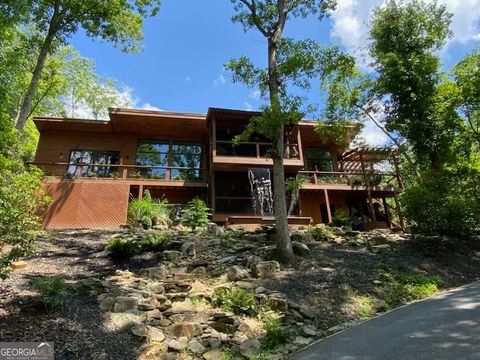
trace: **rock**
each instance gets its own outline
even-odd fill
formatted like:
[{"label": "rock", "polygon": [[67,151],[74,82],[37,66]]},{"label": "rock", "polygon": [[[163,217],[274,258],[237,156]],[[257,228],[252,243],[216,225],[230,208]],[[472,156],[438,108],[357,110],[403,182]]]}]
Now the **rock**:
[{"label": "rock", "polygon": [[252,271],[253,275],[261,279],[270,279],[275,278],[276,274],[280,269],[280,264],[276,261],[261,261],[254,265]]},{"label": "rock", "polygon": [[199,336],[203,333],[202,327],[200,324],[192,322],[178,322],[168,327],[168,332],[172,335],[176,337],[180,337],[184,336],[190,338],[198,336]]},{"label": "rock", "polygon": [[305,305],[301,305],[299,311],[303,317],[310,319],[312,319],[315,317],[315,313],[313,309],[310,307]]},{"label": "rock", "polygon": [[284,312],[288,310],[288,304],[287,300],[282,298],[276,297],[271,297],[268,299],[268,303],[271,308],[278,311]]},{"label": "rock", "polygon": [[13,270],[18,270],[23,269],[27,267],[27,262],[25,261],[19,260],[21,261],[17,261],[11,262],[11,264],[10,265]]},{"label": "rock", "polygon": [[196,251],[195,244],[192,242],[185,242],[182,246],[180,251],[181,251],[183,255],[195,257],[196,255]]},{"label": "rock", "polygon": [[202,354],[205,352],[206,348],[198,341],[194,339],[189,342],[188,343],[188,349],[192,352],[196,354]]},{"label": "rock", "polygon": [[306,236],[304,233],[298,232],[293,232],[290,237],[292,242],[300,242],[300,243],[305,240]]},{"label": "rock", "polygon": [[162,265],[162,266],[147,268],[142,270],[140,274],[147,277],[151,279],[158,279],[165,280],[168,274],[168,271],[166,267]]},{"label": "rock", "polygon": [[360,231],[349,230],[351,231],[345,231],[345,236],[350,237],[355,237],[359,235],[360,233]]},{"label": "rock", "polygon": [[228,256],[226,257],[220,258],[220,259],[216,261],[220,264],[221,264],[233,261],[234,259],[235,261],[235,256]]},{"label": "rock", "polygon": [[166,250],[161,254],[163,255],[163,259],[167,261],[175,261],[179,259],[182,255],[183,254],[179,251],[171,250]]},{"label": "rock", "polygon": [[145,289],[148,291],[149,291],[156,294],[163,294],[165,291],[165,289],[162,283],[158,282],[148,282]]},{"label": "rock", "polygon": [[228,269],[227,276],[230,281],[238,281],[247,278],[249,274],[247,270],[237,265],[234,265]]},{"label": "rock", "polygon": [[261,342],[255,339],[250,339],[245,341],[241,344],[239,348],[240,352],[241,355],[247,358],[251,358],[259,354],[261,350]]},{"label": "rock", "polygon": [[138,326],[134,326],[131,328],[131,332],[135,335],[141,337],[146,337],[148,341],[152,341],[161,342],[165,340],[165,336],[162,331],[157,328],[154,327],[149,325],[140,325]]},{"label": "rock", "polygon": [[256,280],[255,282],[249,281],[237,281],[235,285],[243,289],[250,290],[256,288]]},{"label": "rock", "polygon": [[307,256],[310,252],[310,250],[307,245],[304,244],[299,242],[293,241],[292,244],[293,253],[299,256]]},{"label": "rock", "polygon": [[311,327],[306,325],[307,326],[303,326],[301,329],[302,334],[306,336],[316,336],[317,334],[316,330],[315,329]]},{"label": "rock", "polygon": [[267,289],[263,287],[259,286],[261,287],[257,287],[254,292],[256,294],[263,294],[267,292]]},{"label": "rock", "polygon": [[117,296],[119,297],[116,297],[115,302],[113,306],[112,312],[118,313],[125,312],[131,312],[136,311],[138,304],[138,299],[134,297],[121,296]]},{"label": "rock", "polygon": [[222,358],[222,351],[219,349],[213,349],[203,354],[203,359],[208,360],[217,360]]},{"label": "rock", "polygon": [[106,311],[111,311],[113,306],[115,302],[115,300],[113,297],[107,296],[102,299],[99,304],[101,310]]},{"label": "rock", "polygon": [[118,332],[129,328],[135,325],[140,325],[142,322],[142,317],[133,314],[123,313],[107,313],[105,317],[105,324],[108,329],[112,331]]},{"label": "rock", "polygon": [[258,256],[254,255],[250,255],[247,260],[246,267],[251,270],[252,272],[255,265],[262,261],[262,259]]},{"label": "rock", "polygon": [[138,304],[138,310],[143,311],[151,311],[155,309],[156,307],[155,305],[148,302],[142,302]]},{"label": "rock", "polygon": [[184,350],[187,346],[188,342],[188,338],[184,336],[177,339],[173,339],[169,341],[168,342],[167,344],[169,349],[171,349],[178,352]]},{"label": "rock", "polygon": [[296,336],[293,342],[293,343],[299,345],[306,345],[310,344],[312,340],[311,339],[300,336]]},{"label": "rock", "polygon": [[147,311],[145,314],[146,317],[150,319],[163,319],[163,316],[160,310],[158,309],[153,309],[155,310]]},{"label": "rock", "polygon": [[385,253],[390,251],[391,250],[391,246],[388,244],[383,244],[381,245],[376,245],[372,246],[372,248],[373,252],[378,253]]}]

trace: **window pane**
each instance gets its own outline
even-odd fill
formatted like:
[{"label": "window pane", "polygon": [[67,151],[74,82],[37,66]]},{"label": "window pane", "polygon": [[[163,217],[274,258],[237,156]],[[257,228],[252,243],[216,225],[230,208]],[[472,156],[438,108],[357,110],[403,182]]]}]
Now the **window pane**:
[{"label": "window pane", "polygon": [[73,176],[93,176],[106,177],[111,176],[113,172],[117,172],[118,168],[114,166],[84,166],[90,164],[106,165],[111,164],[118,164],[120,156],[118,151],[86,150],[72,150],[70,154],[70,158],[69,162],[73,164],[79,164],[77,165],[70,165],[67,170],[68,173]]},{"label": "window pane", "polygon": [[194,154],[200,155],[201,153],[201,145],[195,144],[183,144],[175,143],[177,144],[172,144],[172,151],[173,153]]}]

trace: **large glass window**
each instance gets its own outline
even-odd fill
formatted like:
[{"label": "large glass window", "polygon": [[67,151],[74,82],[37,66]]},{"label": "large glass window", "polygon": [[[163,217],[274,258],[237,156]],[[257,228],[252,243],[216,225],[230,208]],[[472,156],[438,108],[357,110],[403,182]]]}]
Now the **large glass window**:
[{"label": "large glass window", "polygon": [[108,177],[119,171],[116,166],[104,166],[109,164],[115,165],[119,164],[119,160],[120,156],[118,151],[87,150],[72,150],[70,154],[69,165],[67,172],[73,176],[83,176],[81,177],[89,176]]},{"label": "large glass window", "polygon": [[333,166],[331,154],[329,149],[323,148],[307,148],[306,151],[307,166],[307,170],[312,171],[333,171]]},{"label": "large glass window", "polygon": [[201,178],[201,164],[202,148],[201,144],[176,142],[172,143],[159,141],[144,140],[139,142],[137,149],[136,161],[137,165],[150,166],[154,168],[138,169],[143,177],[149,177],[166,179],[170,173],[170,179],[175,180],[197,180]]}]

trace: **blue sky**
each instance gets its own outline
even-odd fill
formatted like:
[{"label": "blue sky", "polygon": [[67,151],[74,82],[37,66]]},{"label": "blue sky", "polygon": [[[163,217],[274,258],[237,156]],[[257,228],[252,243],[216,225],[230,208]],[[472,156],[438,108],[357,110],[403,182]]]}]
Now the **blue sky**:
[{"label": "blue sky", "polygon": [[[262,102],[253,89],[248,89],[239,84],[233,84],[223,69],[223,64],[232,58],[247,54],[258,66],[266,63],[266,45],[264,40],[255,30],[244,33],[241,25],[232,23],[233,8],[229,0],[163,0],[159,14],[154,18],[147,19],[144,28],[144,50],[136,54],[126,54],[114,48],[110,44],[93,41],[80,32],[70,42],[82,55],[95,60],[97,72],[107,77],[115,78],[124,85],[118,90],[130,98],[137,108],[156,108],[164,110],[206,113],[209,106],[243,109],[258,109]],[[331,18],[322,21],[312,18],[288,23],[285,35],[297,38],[312,38],[323,44],[338,44],[346,50],[359,56],[361,49],[368,41],[368,18],[373,8],[381,4],[383,0],[338,0],[338,8]],[[445,50],[441,53],[445,68],[449,68],[458,61],[480,41],[480,0],[439,0],[454,14],[452,28],[455,34]],[[320,97],[319,85],[315,84],[307,95],[310,102],[317,103]]]}]

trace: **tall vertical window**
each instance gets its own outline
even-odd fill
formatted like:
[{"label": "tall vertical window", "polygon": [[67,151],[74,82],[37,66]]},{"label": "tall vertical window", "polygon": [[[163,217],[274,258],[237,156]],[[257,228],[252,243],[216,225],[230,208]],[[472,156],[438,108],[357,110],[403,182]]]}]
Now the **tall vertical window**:
[{"label": "tall vertical window", "polygon": [[202,148],[201,144],[173,142],[173,143],[159,141],[143,140],[139,142],[137,149],[136,164],[144,166],[150,166],[154,168],[139,169],[142,176],[156,178],[178,180],[197,180],[201,179],[201,166]]},{"label": "tall vertical window", "polygon": [[106,166],[109,165],[118,165],[119,163],[120,156],[118,151],[87,150],[72,150],[70,154],[69,165],[67,172],[73,176],[89,176],[108,177],[119,170],[116,166]]},{"label": "tall vertical window", "polygon": [[333,171],[333,164],[331,154],[329,149],[323,148],[307,148],[306,151],[307,170],[312,171]]}]

